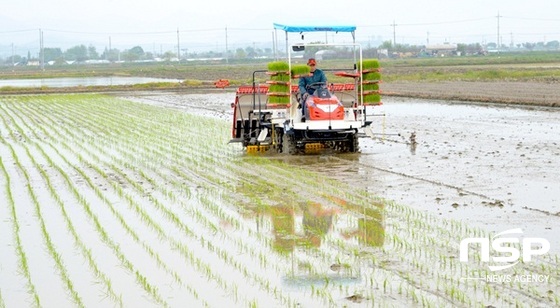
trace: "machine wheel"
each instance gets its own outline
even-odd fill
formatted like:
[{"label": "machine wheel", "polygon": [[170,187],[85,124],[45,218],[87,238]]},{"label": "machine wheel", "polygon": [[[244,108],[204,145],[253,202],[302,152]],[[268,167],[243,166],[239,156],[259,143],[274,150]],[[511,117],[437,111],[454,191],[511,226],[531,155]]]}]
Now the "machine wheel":
[{"label": "machine wheel", "polygon": [[358,152],[359,148],[358,135],[357,133],[354,133],[349,136],[349,139],[347,143],[348,145],[348,152],[353,153]]},{"label": "machine wheel", "polygon": [[299,151],[296,146],[297,142],[296,143],[296,138],[294,134],[284,134],[285,140],[284,146],[284,150],[285,154],[286,152],[291,155],[294,155],[299,153]]},{"label": "machine wheel", "polygon": [[278,153],[282,153],[284,150],[283,142],[284,138],[284,130],[281,128],[275,128],[275,138],[276,150]]},{"label": "machine wheel", "polygon": [[343,153],[353,153],[358,152],[359,148],[358,138],[358,134],[356,133],[351,133],[353,134],[349,134],[345,141],[335,141],[333,145],[333,149],[338,152]]}]

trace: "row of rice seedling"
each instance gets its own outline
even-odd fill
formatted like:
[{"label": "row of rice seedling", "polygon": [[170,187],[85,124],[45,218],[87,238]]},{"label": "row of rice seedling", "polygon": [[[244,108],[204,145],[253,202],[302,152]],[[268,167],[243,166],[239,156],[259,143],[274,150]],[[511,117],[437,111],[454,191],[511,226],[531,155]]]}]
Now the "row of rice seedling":
[{"label": "row of rice seedling", "polygon": [[[155,258],[158,262],[158,266],[164,267],[166,271],[170,271],[166,267],[165,263],[163,263],[159,260],[159,256],[155,255],[153,251],[146,247],[145,243],[142,243],[143,247],[149,252],[151,256]],[[89,184],[97,193],[96,186],[92,185],[88,177],[82,174],[84,173],[78,170],[79,173],[81,173]],[[130,227],[126,227],[125,223],[125,228],[133,237],[136,241],[138,239],[138,235],[135,235],[130,229]],[[175,273],[171,274],[175,279],[180,281],[181,280],[179,276]],[[100,170],[98,175],[101,175],[105,173],[101,171]],[[118,213],[115,213],[114,209],[111,209],[112,212],[118,216]],[[122,224],[123,220],[121,216],[119,219]],[[163,232],[160,232],[160,236],[163,236]],[[104,199],[104,196],[100,196],[101,199]],[[87,152],[87,149],[84,149],[85,152]],[[149,220],[149,216],[144,216],[147,217]],[[129,201],[130,203],[130,199],[128,199]],[[157,238],[155,241],[157,242]],[[75,165],[74,168],[76,168]],[[84,158],[79,158],[82,159]]]},{"label": "row of rice seedling", "polygon": [[[21,220],[27,221],[28,217],[22,217],[22,209],[16,205],[15,196],[19,197],[22,191],[14,192],[14,185],[12,184],[13,174],[14,171],[9,172],[7,166],[4,162],[9,160],[11,165],[20,165],[14,152],[13,147],[2,136],[2,143],[8,146],[4,148],[6,153],[10,153],[11,157],[5,155],[0,161],[3,173],[6,183],[5,192],[6,194],[5,199],[10,209],[10,220],[5,221],[11,221],[13,228],[13,236],[14,242],[12,246],[15,248],[18,259],[18,269],[10,269],[19,272],[24,278],[26,282],[27,293],[32,297],[29,300],[29,304],[37,307],[41,306],[41,299],[34,280],[35,273],[31,273],[29,255],[25,246],[29,244],[24,233],[27,228],[22,227]],[[1,117],[5,128],[9,132],[11,140],[17,140],[20,138],[10,129],[3,113]]]},{"label": "row of rice seedling", "polygon": [[[36,200],[35,194],[32,189],[30,193],[35,203],[37,215],[40,219],[40,224],[42,228],[44,237],[47,241],[47,247],[53,256],[53,258],[57,264],[62,277],[66,285],[71,289],[72,295],[75,301],[80,302],[79,296],[72,286],[73,284],[66,273],[66,268],[62,265],[61,256],[56,252],[51,239],[50,233],[46,231],[46,226],[41,214],[40,215],[41,208]],[[36,169],[29,169],[31,172],[38,171],[46,182],[51,194],[59,205],[59,207],[62,203],[60,196],[51,185],[51,182],[44,168],[45,162],[39,165],[35,159],[36,155],[31,155],[29,148],[26,148],[27,155]],[[48,162],[52,165],[52,161],[38,145],[33,140],[39,139],[22,134],[25,139],[31,143],[36,145],[43,156],[47,158]],[[101,275],[108,288],[108,295],[114,299],[118,299],[110,287],[110,283],[105,276]],[[67,220],[66,222],[70,228],[71,232],[74,236],[75,239],[79,239],[71,223]],[[91,254],[89,250],[82,249],[88,257],[89,263],[93,265]],[[21,169],[26,179],[29,181],[28,171]],[[72,242],[72,240],[60,239],[58,241],[62,247],[62,242]],[[46,207],[47,201],[42,199],[40,203],[42,207]],[[96,276],[101,274],[100,273],[96,266],[94,266]],[[63,217],[68,217],[62,205]],[[63,222],[52,222],[51,225],[59,225]],[[20,120],[12,117],[12,122],[16,123]],[[15,125],[20,132],[24,131],[16,124]],[[73,261],[69,264],[81,263],[81,261]],[[28,130],[29,131],[36,135],[36,130]],[[83,243],[78,240],[77,242],[83,247]],[[57,217],[50,215],[52,220]],[[61,233],[52,233],[53,235],[58,235]],[[66,258],[71,258],[67,254]],[[83,274],[81,276],[83,279]]]},{"label": "row of rice seedling", "polygon": [[[70,234],[71,234],[78,249],[82,252],[93,271],[93,280],[98,280],[102,285],[106,287],[105,291],[103,293],[111,299],[116,301],[122,303],[111,287],[110,282],[105,274],[99,270],[98,264],[96,263],[92,254],[91,250],[87,248],[85,243],[80,239],[65,207],[62,195],[58,192],[52,183],[51,177],[46,174],[46,166],[53,166],[54,164],[49,156],[47,156],[42,150],[41,152],[42,156],[46,158],[47,162],[38,166],[35,161],[35,159],[32,159],[34,164],[39,170],[43,178],[47,184],[47,186],[51,195],[61,210],[61,217],[63,217],[65,221]],[[83,271],[79,273],[83,280],[85,274]]]},{"label": "row of rice seedling", "polygon": [[[226,253],[227,252],[222,252],[224,251],[220,252],[225,255]],[[215,229],[215,228],[214,227],[214,229]]]},{"label": "row of rice seedling", "polygon": [[[71,189],[75,196],[78,202],[76,203],[80,203],[83,204],[86,208],[86,212],[91,215],[93,215],[91,209],[89,202],[85,201],[86,197],[83,197],[78,191],[76,187],[72,186],[73,185],[66,172],[61,170],[63,169],[60,168],[58,169],[65,179],[68,185]],[[106,231],[99,225],[101,225],[96,217],[96,221],[95,225],[96,225],[98,230],[99,230],[106,240],[109,240],[109,236],[108,236]],[[118,247],[114,246],[113,245],[113,249],[117,249],[118,251]],[[28,137],[28,141],[32,141],[32,139]],[[106,257],[108,256],[105,256],[105,261],[107,261]],[[123,261],[122,255],[121,257],[121,261]],[[33,132],[33,129],[28,131]]]}]

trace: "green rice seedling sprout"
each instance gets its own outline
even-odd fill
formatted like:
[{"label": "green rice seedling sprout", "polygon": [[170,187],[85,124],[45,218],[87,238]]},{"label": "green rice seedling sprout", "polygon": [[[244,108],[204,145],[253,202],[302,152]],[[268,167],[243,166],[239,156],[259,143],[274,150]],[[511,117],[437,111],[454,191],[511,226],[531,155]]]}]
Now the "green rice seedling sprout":
[{"label": "green rice seedling sprout", "polygon": [[287,72],[289,68],[289,64],[287,62],[283,61],[275,61],[267,63],[267,67],[269,72]]},{"label": "green rice seedling sprout", "polygon": [[309,75],[310,73],[310,69],[308,65],[302,64],[294,64],[296,65],[292,65],[292,69],[291,72],[292,76],[296,76]]}]

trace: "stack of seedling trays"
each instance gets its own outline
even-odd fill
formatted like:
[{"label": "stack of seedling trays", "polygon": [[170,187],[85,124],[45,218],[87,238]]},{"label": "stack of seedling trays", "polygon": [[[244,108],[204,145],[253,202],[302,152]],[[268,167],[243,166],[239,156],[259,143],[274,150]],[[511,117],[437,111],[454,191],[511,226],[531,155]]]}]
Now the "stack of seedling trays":
[{"label": "stack of seedling trays", "polygon": [[293,65],[291,71],[291,78],[293,79],[297,79],[302,77],[306,77],[310,76],[310,69],[308,65],[304,64],[295,64],[297,65]]},{"label": "stack of seedling trays", "polygon": [[359,93],[361,98],[363,93],[363,105],[381,105],[381,97],[379,88],[379,84],[381,81],[381,75],[380,70],[379,61],[375,59],[368,59],[362,61],[362,72],[361,70],[362,83],[359,87]]},{"label": "stack of seedling trays", "polygon": [[292,78],[295,79],[302,77],[306,77],[310,76],[310,69],[308,65],[302,64],[292,65]]},{"label": "stack of seedling trays", "polygon": [[290,102],[290,84],[289,67],[288,63],[281,61],[276,61],[268,63],[268,75],[270,75],[270,80],[267,81],[269,88],[267,93],[268,97],[268,107],[287,107]]}]

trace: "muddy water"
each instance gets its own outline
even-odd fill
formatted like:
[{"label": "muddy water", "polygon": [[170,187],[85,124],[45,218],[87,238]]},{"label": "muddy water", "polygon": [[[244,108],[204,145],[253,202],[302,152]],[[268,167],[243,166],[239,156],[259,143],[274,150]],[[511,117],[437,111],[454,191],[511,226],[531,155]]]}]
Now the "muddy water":
[{"label": "muddy water", "polygon": [[[269,159],[279,159],[291,164],[317,171],[345,182],[360,186],[382,197],[447,218],[462,220],[471,225],[495,232],[521,227],[527,237],[543,237],[551,243],[551,251],[560,253],[560,240],[557,236],[560,226],[560,133],[560,113],[557,109],[515,107],[397,98],[385,98],[385,105],[378,111],[386,116],[374,117],[374,129],[377,139],[360,138],[361,154],[338,154],[326,152],[300,156],[271,155]],[[140,93],[127,99],[179,109],[189,112],[217,117],[229,121],[231,112],[230,104],[234,99],[234,93],[226,92],[217,94],[172,94]],[[415,144],[411,143],[411,135],[415,135]]]}]

